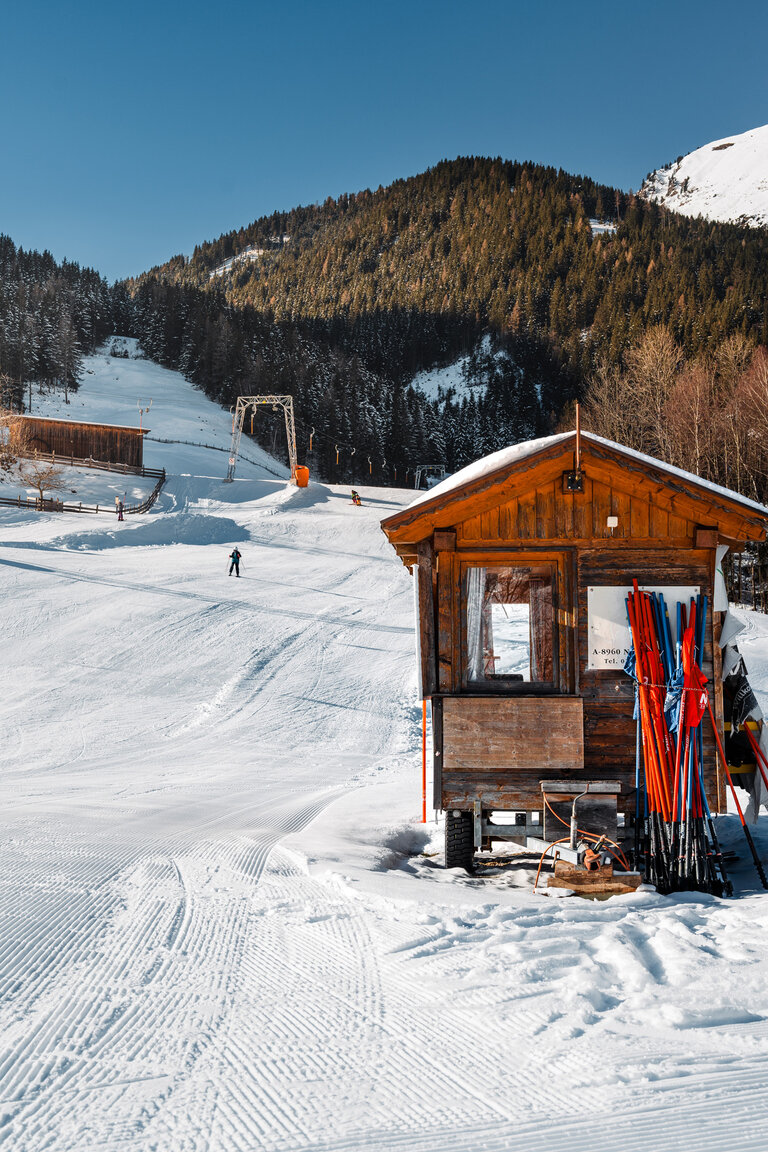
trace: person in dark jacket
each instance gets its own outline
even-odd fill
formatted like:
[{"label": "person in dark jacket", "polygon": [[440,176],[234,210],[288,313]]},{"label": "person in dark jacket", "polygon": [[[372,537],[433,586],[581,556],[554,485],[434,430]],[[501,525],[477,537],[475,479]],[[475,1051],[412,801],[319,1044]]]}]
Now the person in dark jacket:
[{"label": "person in dark jacket", "polygon": [[235,548],[229,557],[231,561],[229,572],[230,577],[234,568],[237,578],[240,575],[239,568],[241,558],[241,554],[237,548]]}]

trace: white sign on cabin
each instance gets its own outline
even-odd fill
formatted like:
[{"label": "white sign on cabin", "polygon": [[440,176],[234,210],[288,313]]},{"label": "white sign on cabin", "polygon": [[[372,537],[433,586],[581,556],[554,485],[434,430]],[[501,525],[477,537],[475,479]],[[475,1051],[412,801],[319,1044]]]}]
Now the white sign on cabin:
[{"label": "white sign on cabin", "polygon": [[[587,671],[612,670],[622,670],[632,643],[626,608],[626,598],[632,590],[632,586],[588,586],[588,656]],[[700,586],[656,586],[640,585],[640,591],[662,593],[668,610],[673,644],[677,642],[676,627],[676,606],[678,602],[684,603],[687,610],[691,600],[699,594]]]}]

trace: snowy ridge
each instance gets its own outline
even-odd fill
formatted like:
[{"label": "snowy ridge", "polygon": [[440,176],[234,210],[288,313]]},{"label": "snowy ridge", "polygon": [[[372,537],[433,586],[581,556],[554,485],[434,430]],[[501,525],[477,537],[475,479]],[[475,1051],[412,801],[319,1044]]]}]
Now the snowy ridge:
[{"label": "snowy ridge", "polygon": [[250,246],[238,254],[221,263],[209,273],[209,279],[225,275],[233,269],[237,264],[250,262],[255,260],[264,254],[265,249]]},{"label": "snowy ridge", "polygon": [[764,226],[768,225],[768,124],[747,132],[710,143],[688,154],[674,164],[657,170],[643,184],[640,194],[673,210],[689,216],[701,216],[710,220]]}]

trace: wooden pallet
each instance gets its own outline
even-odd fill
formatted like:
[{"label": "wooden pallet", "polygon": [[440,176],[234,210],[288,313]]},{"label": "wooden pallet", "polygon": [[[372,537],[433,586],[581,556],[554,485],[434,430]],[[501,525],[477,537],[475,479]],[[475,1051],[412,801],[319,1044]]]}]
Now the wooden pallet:
[{"label": "wooden pallet", "polygon": [[589,871],[582,866],[575,865],[558,859],[555,863],[554,873],[548,880],[547,888],[568,888],[579,894],[601,896],[628,893],[636,890],[643,881],[642,874],[637,872],[622,872],[614,874],[613,864],[606,864],[593,871]]}]

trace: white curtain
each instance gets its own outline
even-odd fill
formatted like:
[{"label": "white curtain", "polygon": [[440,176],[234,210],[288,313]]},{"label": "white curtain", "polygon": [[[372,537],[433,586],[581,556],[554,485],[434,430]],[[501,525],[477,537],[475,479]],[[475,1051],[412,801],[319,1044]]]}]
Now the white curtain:
[{"label": "white curtain", "polygon": [[470,681],[484,680],[483,631],[483,613],[486,583],[486,568],[469,568],[467,574],[466,598],[467,610],[467,632],[468,676]]}]

